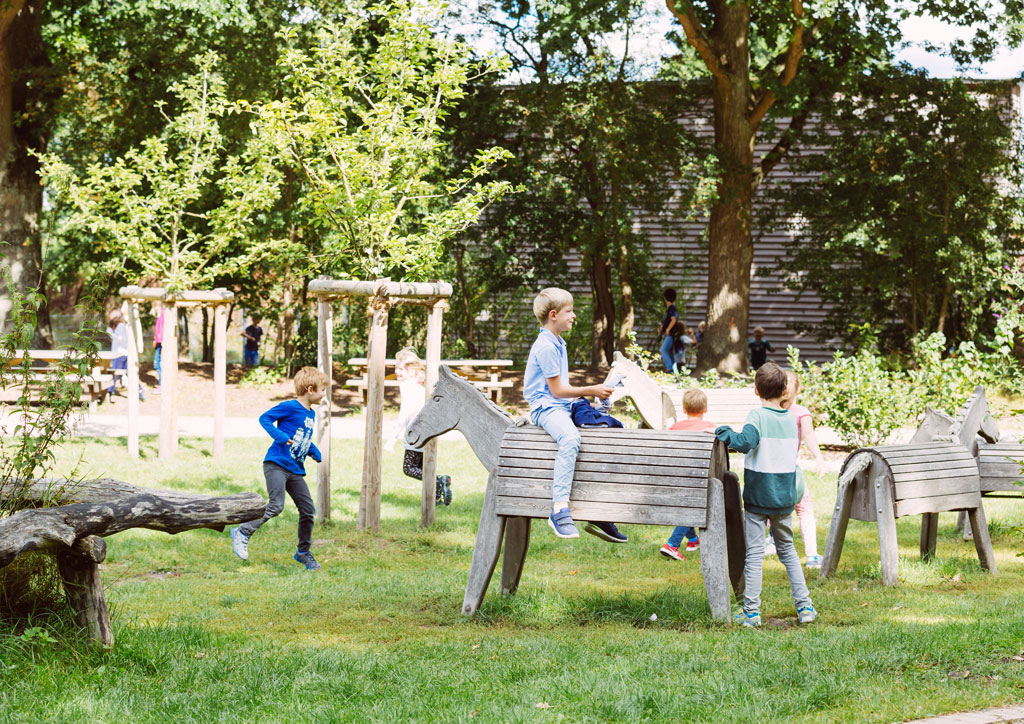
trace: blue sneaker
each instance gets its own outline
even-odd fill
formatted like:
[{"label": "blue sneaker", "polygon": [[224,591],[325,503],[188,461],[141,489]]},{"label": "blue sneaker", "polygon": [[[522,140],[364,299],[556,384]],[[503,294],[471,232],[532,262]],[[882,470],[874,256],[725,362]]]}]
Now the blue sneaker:
[{"label": "blue sneaker", "polygon": [[816,611],[812,605],[808,605],[797,608],[798,622],[802,624],[810,623],[816,621]]},{"label": "blue sneaker", "polygon": [[305,552],[297,551],[293,558],[304,565],[307,570],[313,571],[317,571],[321,569],[321,567],[315,559],[312,553],[308,551]]},{"label": "blue sneaker", "polygon": [[244,560],[248,560],[248,547],[249,537],[245,535],[236,527],[230,530],[233,550],[240,559]]},{"label": "blue sneaker", "polygon": [[548,520],[549,525],[558,537],[563,538],[579,538],[579,533],[575,525],[568,507],[565,507],[556,512],[552,512]]},{"label": "blue sneaker", "polygon": [[751,613],[741,609],[736,615],[734,619],[736,623],[738,623],[745,627],[760,627],[762,624],[761,618],[759,612],[755,612]]},{"label": "blue sneaker", "polygon": [[583,531],[613,543],[624,543],[628,542],[628,537],[620,531],[619,531],[614,523],[606,522],[588,522]]}]

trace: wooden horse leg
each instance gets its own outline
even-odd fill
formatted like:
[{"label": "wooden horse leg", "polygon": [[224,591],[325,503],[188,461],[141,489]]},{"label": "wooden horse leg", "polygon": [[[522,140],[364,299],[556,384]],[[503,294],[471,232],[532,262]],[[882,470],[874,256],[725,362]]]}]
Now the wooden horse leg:
[{"label": "wooden horse leg", "polygon": [[967,511],[959,511],[958,516],[958,528],[962,535],[963,541],[969,541],[973,539],[973,533],[972,528]]},{"label": "wooden horse leg", "polygon": [[708,485],[707,516],[706,527],[701,533],[700,560],[705,587],[713,619],[725,622],[730,620],[729,580],[728,575],[729,567],[723,483],[718,478],[709,478]]},{"label": "wooden horse leg", "polygon": [[722,482],[724,497],[726,532],[730,579],[736,600],[742,599],[744,589],[745,537],[743,527],[743,519],[742,502],[738,476],[729,470],[723,474]]},{"label": "wooden horse leg", "polygon": [[898,544],[896,532],[896,523],[892,493],[888,474],[882,471],[880,466],[872,465],[869,471],[875,490],[875,498],[877,505],[877,519],[879,535],[880,557],[883,585],[894,586],[898,584]]},{"label": "wooden horse leg", "polygon": [[110,619],[98,566],[106,557],[106,544],[102,538],[89,536],[77,540],[71,548],[56,554],[56,560],[66,594],[74,613],[76,624],[87,632],[89,638],[105,647],[113,646],[113,636]]},{"label": "wooden horse leg", "polygon": [[499,555],[506,522],[505,517],[496,515],[496,488],[492,474],[489,479],[483,505],[462,608],[463,615],[472,615],[479,607],[485,595]]},{"label": "wooden horse leg", "polygon": [[983,507],[979,501],[978,507],[967,511],[969,520],[974,533],[974,542],[981,567],[993,574],[997,573],[996,563]]},{"label": "wooden horse leg", "polygon": [[844,482],[841,481],[826,543],[821,568],[819,574],[819,579],[826,579],[836,570],[840,559],[844,543],[851,511],[857,481],[863,479],[862,473]]},{"label": "wooden horse leg", "polygon": [[502,563],[501,586],[501,595],[510,595],[515,593],[518,587],[530,541],[531,519],[524,517],[511,517],[506,520],[504,552]]},{"label": "wooden horse leg", "polygon": [[923,513],[922,520],[920,542],[920,550],[922,560],[928,560],[934,557],[936,549],[938,518],[938,513]]}]

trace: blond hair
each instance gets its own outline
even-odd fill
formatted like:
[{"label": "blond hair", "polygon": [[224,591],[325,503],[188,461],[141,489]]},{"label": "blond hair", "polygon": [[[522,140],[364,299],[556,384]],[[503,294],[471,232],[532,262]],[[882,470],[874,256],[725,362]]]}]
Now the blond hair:
[{"label": "blond hair", "polygon": [[704,414],[707,410],[707,396],[700,388],[687,389],[682,398],[684,412],[687,414]]},{"label": "blond hair", "polygon": [[762,336],[762,338],[765,334],[765,331],[763,327],[757,327],[753,330],[753,334],[756,336]]},{"label": "blond hair", "polygon": [[786,370],[787,386],[782,401],[785,406],[794,402],[801,388],[800,380],[797,374],[791,370]]},{"label": "blond hair", "polygon": [[551,287],[542,290],[535,298],[533,304],[533,309],[535,316],[542,325],[546,323],[551,311],[559,312],[566,307],[573,304],[573,298],[571,293],[563,289],[559,288]]},{"label": "blond hair", "polygon": [[396,362],[406,365],[418,363],[422,363],[414,347],[406,347],[395,354]]},{"label": "blond hair", "polygon": [[327,383],[327,376],[320,369],[313,367],[307,366],[300,369],[295,376],[293,381],[295,390],[297,396],[303,395],[311,387],[319,390],[326,387]]}]

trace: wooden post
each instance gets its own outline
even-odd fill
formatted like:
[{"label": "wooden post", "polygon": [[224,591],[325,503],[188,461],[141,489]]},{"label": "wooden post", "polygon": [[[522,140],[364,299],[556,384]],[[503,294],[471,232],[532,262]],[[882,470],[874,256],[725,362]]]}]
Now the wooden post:
[{"label": "wooden post", "polygon": [[869,479],[874,487],[877,509],[880,551],[880,558],[883,586],[898,586],[898,546],[892,485],[889,473],[885,471],[885,467],[876,457],[869,471]]},{"label": "wooden post", "polygon": [[368,376],[365,438],[362,482],[359,511],[357,521],[357,530],[370,529],[376,531],[380,530],[382,429],[385,367],[388,320],[391,302],[385,294],[379,292],[370,302],[369,313],[371,317],[368,350]]},{"label": "wooden post", "polygon": [[177,309],[174,301],[165,301],[165,317],[162,347],[162,373],[160,426],[159,441],[159,457],[166,460],[175,456],[177,446],[176,410],[177,338]]},{"label": "wooden post", "polygon": [[319,438],[317,442],[322,458],[317,468],[317,495],[316,499],[317,523],[329,520],[331,516],[331,504],[330,495],[331,491],[330,468],[331,446],[331,400],[333,380],[332,357],[333,323],[333,303],[321,297],[318,306],[318,367],[326,376],[327,382],[325,395],[317,414],[321,415]]},{"label": "wooden post", "polygon": [[[432,306],[428,314],[426,352],[426,397],[428,401],[438,379],[441,349],[442,320],[446,302],[441,299]],[[435,521],[435,499],[437,451],[437,440],[433,439],[423,446],[423,468],[421,511],[421,527],[429,527]]]},{"label": "wooden post", "polygon": [[88,536],[75,541],[74,545],[65,552],[58,553],[55,557],[69,603],[74,611],[76,623],[87,632],[90,639],[106,647],[113,646],[113,636],[110,619],[98,566],[105,558],[106,545],[102,538]]},{"label": "wooden post", "polygon": [[128,407],[127,443],[129,455],[134,458],[139,458],[139,392],[140,388],[139,373],[139,351],[141,340],[138,317],[135,304],[131,301],[127,301],[125,305],[127,314],[128,336],[127,385]]},{"label": "wooden post", "polygon": [[227,310],[224,304],[217,304],[214,310],[214,432],[213,453],[215,457],[223,456],[224,452],[226,390],[226,345],[227,323]]}]

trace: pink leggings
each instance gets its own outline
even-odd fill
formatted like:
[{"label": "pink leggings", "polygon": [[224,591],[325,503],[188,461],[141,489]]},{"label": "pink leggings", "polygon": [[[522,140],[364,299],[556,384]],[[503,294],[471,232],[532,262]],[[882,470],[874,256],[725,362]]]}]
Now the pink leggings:
[{"label": "pink leggings", "polygon": [[[804,543],[805,557],[817,556],[818,552],[816,540],[816,529],[813,508],[809,493],[809,489],[805,488],[805,493],[801,500],[796,504],[795,509],[799,524],[799,529]],[[768,528],[770,534],[770,525]]]}]

